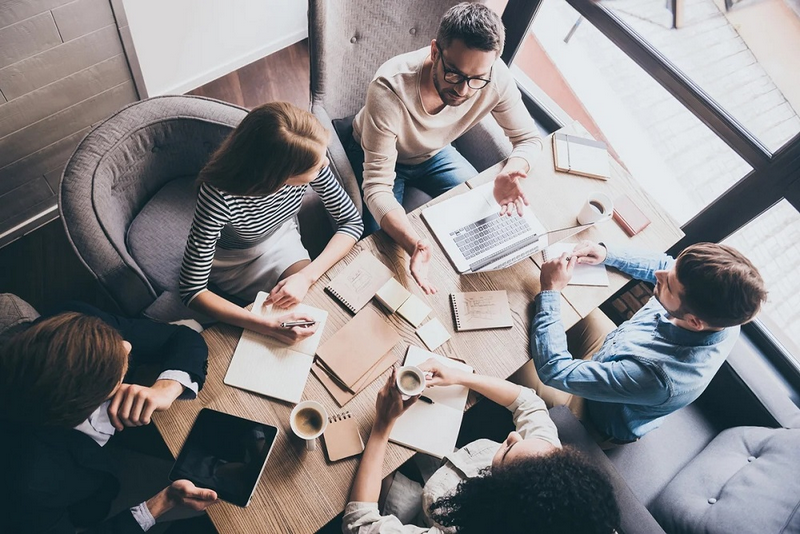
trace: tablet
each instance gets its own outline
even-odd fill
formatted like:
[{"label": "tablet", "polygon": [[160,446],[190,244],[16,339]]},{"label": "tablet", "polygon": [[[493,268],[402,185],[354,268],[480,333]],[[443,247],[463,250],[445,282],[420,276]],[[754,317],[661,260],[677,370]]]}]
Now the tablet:
[{"label": "tablet", "polygon": [[217,492],[219,498],[245,508],[249,503],[276,439],[278,428],[273,426],[205,408],[200,411],[169,476],[170,480],[188,479],[199,487],[212,489]]}]

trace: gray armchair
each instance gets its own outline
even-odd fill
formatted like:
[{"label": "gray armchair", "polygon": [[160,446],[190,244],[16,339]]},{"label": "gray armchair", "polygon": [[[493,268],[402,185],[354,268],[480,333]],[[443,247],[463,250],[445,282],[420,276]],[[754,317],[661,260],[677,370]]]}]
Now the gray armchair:
[{"label": "gray armchair", "polygon": [[[425,47],[435,37],[441,17],[458,0],[435,0],[398,2],[394,0],[309,0],[309,48],[311,68],[311,111],[333,134],[328,150],[332,168],[355,203],[361,210],[361,198],[356,180],[343,146],[333,127],[333,120],[352,116],[358,112],[365,103],[367,88],[379,66],[393,56]],[[490,115],[454,143],[455,147],[479,172],[506,158],[511,153],[511,145],[496,121]],[[411,210],[429,198],[420,192],[407,190],[406,210]],[[409,203],[408,198],[412,194],[415,201]]]},{"label": "gray armchair", "polygon": [[0,336],[13,333],[17,328],[26,323],[33,321],[39,317],[39,313],[29,304],[26,301],[15,295],[10,293],[0,293]]},{"label": "gray armchair", "polygon": [[[141,314],[163,321],[191,318],[204,322],[209,320],[183,306],[178,296],[179,271],[196,201],[195,178],[216,148],[247,114],[244,108],[206,98],[189,96],[164,96],[133,103],[96,126],[81,142],[66,166],[60,188],[59,209],[68,236],[78,255],[123,312],[131,317]],[[320,200],[309,187],[300,214],[300,224],[306,246],[313,257],[334,233]]]}]

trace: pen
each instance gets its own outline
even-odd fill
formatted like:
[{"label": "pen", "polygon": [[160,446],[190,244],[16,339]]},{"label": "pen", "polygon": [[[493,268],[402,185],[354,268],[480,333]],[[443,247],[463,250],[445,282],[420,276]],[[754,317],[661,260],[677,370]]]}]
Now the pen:
[{"label": "pen", "polygon": [[316,321],[312,320],[308,321],[309,320],[301,320],[297,321],[291,321],[281,322],[280,325],[283,328],[291,328],[297,326],[303,326],[303,327],[315,325]]},{"label": "pen", "polygon": [[419,399],[420,400],[424,402],[429,404],[433,404],[434,402],[433,400],[428,397],[424,396],[420,396]]}]

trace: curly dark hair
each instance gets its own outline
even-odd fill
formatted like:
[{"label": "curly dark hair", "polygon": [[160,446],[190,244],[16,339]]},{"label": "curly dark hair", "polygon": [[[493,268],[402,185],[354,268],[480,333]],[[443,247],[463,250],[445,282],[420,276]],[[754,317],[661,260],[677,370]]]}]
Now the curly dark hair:
[{"label": "curly dark hair", "polygon": [[568,446],[548,454],[514,462],[501,468],[483,471],[480,476],[462,481],[453,494],[435,501],[430,507],[431,517],[440,525],[452,527],[460,534],[485,534],[499,532],[506,534],[612,534],[619,526],[620,514],[611,484],[602,472],[588,463],[578,451]]}]

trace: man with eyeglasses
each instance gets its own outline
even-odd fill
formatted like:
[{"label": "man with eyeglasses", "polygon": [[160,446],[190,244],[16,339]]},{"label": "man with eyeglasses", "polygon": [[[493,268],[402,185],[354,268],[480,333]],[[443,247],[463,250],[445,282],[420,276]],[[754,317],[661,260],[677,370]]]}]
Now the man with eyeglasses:
[{"label": "man with eyeglasses", "polygon": [[366,104],[354,118],[352,138],[345,142],[348,157],[359,180],[366,208],[364,212],[365,236],[381,227],[411,255],[410,271],[425,293],[436,293],[436,288],[427,277],[431,243],[417,234],[401,206],[406,185],[413,186],[435,197],[475,176],[478,171],[450,144],[491,113],[513,145],[513,150],[502,171],[495,179],[494,195],[504,214],[522,213],[523,206],[528,203],[520,185],[543,147],[535,124],[524,105],[511,73],[500,58],[505,36],[503,25],[498,15],[482,4],[460,3],[445,12],[436,37],[429,47],[394,57],[380,67],[368,90]]}]

